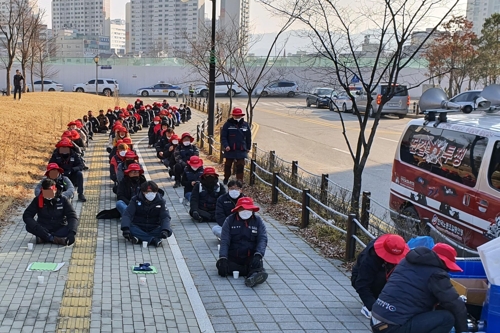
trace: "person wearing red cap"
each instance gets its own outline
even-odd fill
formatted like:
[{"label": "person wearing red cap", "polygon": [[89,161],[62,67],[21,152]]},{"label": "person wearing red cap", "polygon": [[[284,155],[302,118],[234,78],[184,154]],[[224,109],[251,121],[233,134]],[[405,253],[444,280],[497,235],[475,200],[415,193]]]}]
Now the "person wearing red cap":
[{"label": "person wearing red cap", "polygon": [[142,168],[138,161],[139,161],[138,155],[133,151],[132,150],[128,150],[125,154],[124,159],[118,164],[117,168],[117,172],[116,174],[118,183],[120,183],[123,179],[125,175],[125,171],[130,165],[134,163],[139,165]]},{"label": "person wearing red cap", "polygon": [[134,103],[134,106],[135,110],[139,110],[143,105],[143,101],[140,99],[138,97]]},{"label": "person wearing red cap", "polygon": [[149,127],[148,132],[148,147],[154,147],[154,146],[156,143],[156,133],[161,127],[161,119],[159,116],[155,116]]},{"label": "person wearing red cap", "polygon": [[129,149],[128,145],[124,143],[122,143],[117,146],[116,154],[113,157],[110,162],[110,179],[117,185],[118,181],[117,177],[118,165],[125,160],[125,156],[127,152]]},{"label": "person wearing red cap", "polygon": [[224,156],[225,160],[224,169],[224,184],[227,184],[231,175],[233,163],[236,165],[236,179],[243,183],[245,160],[248,156],[248,151],[250,151],[252,146],[252,141],[251,129],[248,123],[243,120],[244,114],[240,108],[234,108],[231,113],[232,117],[227,120],[221,131],[221,144],[224,149]]},{"label": "person wearing red cap", "polygon": [[169,143],[163,148],[163,151],[161,151],[157,154],[161,157],[163,163],[168,169],[169,175],[170,177],[174,177],[174,171],[176,162],[175,161],[174,153],[175,149],[179,143],[180,139],[178,135],[174,134],[170,137]]},{"label": "person wearing red cap", "polygon": [[78,198],[79,201],[85,202],[86,200],[84,193],[83,178],[83,173],[82,173],[84,165],[81,157],[76,154],[73,148],[73,143],[69,139],[65,138],[56,144],[57,151],[55,151],[50,160],[49,163],[55,163],[64,170],[64,175],[69,178],[75,187],[77,188]]},{"label": "person wearing red cap", "polygon": [[401,236],[392,234],[385,234],[370,242],[363,251],[359,254],[355,265],[352,270],[351,283],[354,288],[360,297],[364,306],[361,311],[368,319],[371,315],[370,312],[374,303],[385,285],[387,280],[395,267],[405,256],[408,252],[409,248],[404,240]]},{"label": "person wearing red cap", "polygon": [[190,202],[191,195],[193,188],[198,181],[200,181],[202,175],[204,171],[203,164],[203,160],[198,157],[200,156],[192,156],[188,161],[181,178],[181,183],[184,187],[184,197]]},{"label": "person wearing red cap", "polygon": [[[73,144],[73,148],[77,154],[77,155],[82,156],[83,154],[83,152],[81,148],[72,140],[73,136],[73,135],[72,131],[68,130],[67,130],[63,132],[61,136],[61,139],[66,138],[70,140]],[[57,148],[55,148],[52,155],[59,149]]]},{"label": "person wearing red cap", "polygon": [[130,241],[134,244],[138,244],[145,240],[150,245],[158,247],[162,245],[162,239],[166,239],[172,235],[170,223],[171,220],[168,209],[156,183],[152,181],[147,181],[141,185],[139,193],[131,199],[129,204],[122,215],[121,224],[122,233],[124,238]]},{"label": "person wearing red cap", "polygon": [[118,185],[117,190],[117,198],[116,207],[122,217],[124,212],[130,201],[133,197],[139,194],[141,185],[147,181],[143,174],[144,172],[141,166],[137,163],[131,163],[124,172],[124,176],[122,180]]},{"label": "person wearing red cap", "polygon": [[123,126],[117,126],[115,130],[115,135],[112,142],[112,146],[116,146],[116,141],[120,139],[122,140],[127,137],[130,137],[129,131]]},{"label": "person wearing red cap", "polygon": [[26,225],[26,231],[36,236],[36,243],[40,244],[48,242],[60,245],[71,245],[75,242],[79,221],[76,212],[67,198],[58,195],[56,183],[51,178],[47,178],[42,181],[41,188],[41,193],[33,199],[29,206],[25,210],[23,214],[23,220]]},{"label": "person wearing red cap", "polygon": [[191,193],[190,202],[190,209],[189,213],[196,222],[215,222],[215,214],[217,199],[222,195],[226,193],[226,189],[218,180],[219,175],[216,172],[215,168],[211,167],[205,167],[201,176],[199,183],[195,184]]},{"label": "person wearing red cap", "polygon": [[156,143],[155,148],[157,152],[157,156],[161,161],[163,158],[163,152],[165,148],[165,146],[169,144],[170,140],[170,139],[175,133],[173,129],[171,128],[166,128],[168,129],[162,131],[161,133],[160,140]]},{"label": "person wearing red cap", "polygon": [[45,175],[40,182],[35,188],[34,192],[35,196],[39,196],[41,192],[42,184],[43,180],[49,178],[47,179],[52,179],[55,183],[57,190],[57,197],[62,196],[66,198],[71,201],[74,195],[75,189],[71,181],[68,177],[64,176],[64,170],[55,163],[49,163],[46,168]]},{"label": "person wearing red cap", "polygon": [[199,156],[199,151],[197,147],[192,144],[194,138],[190,134],[186,132],[181,135],[181,139],[179,145],[175,148],[174,153],[175,162],[176,162],[174,169],[175,181],[174,188],[177,188],[181,186],[181,182],[182,174],[184,170],[187,165],[188,160],[193,156]]},{"label": "person wearing red cap", "polygon": [[394,333],[449,333],[454,326],[456,333],[468,332],[467,317],[467,310],[465,304],[451,283],[448,271],[461,272],[462,270],[456,263],[456,250],[448,244],[437,243],[432,250],[426,247],[417,247],[409,252],[406,256],[396,267],[387,283],[372,308],[372,319],[371,324],[373,332]]},{"label": "person wearing red cap", "polygon": [[254,213],[259,212],[259,207],[255,206],[252,199],[248,197],[243,197],[238,200],[232,214],[225,221],[222,228],[219,256],[216,266],[218,270],[218,274],[224,277],[232,274],[233,271],[239,271],[240,276],[246,276],[245,285],[249,287],[253,287],[266,281],[268,275],[263,267],[263,260],[267,246],[268,237],[265,224],[259,216]]}]

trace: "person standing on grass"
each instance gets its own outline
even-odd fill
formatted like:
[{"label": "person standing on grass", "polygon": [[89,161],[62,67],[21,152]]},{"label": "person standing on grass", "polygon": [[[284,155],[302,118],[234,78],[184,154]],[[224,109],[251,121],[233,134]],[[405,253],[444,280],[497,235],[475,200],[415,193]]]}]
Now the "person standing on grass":
[{"label": "person standing on grass", "polygon": [[16,70],[16,74],[15,74],[13,79],[14,87],[14,100],[16,100],[16,93],[20,94],[19,95],[19,100],[21,100],[21,93],[22,89],[21,82],[22,80],[24,83],[24,78],[19,70]]},{"label": "person standing on grass", "polygon": [[224,185],[227,185],[231,174],[233,163],[236,165],[236,179],[243,183],[245,161],[251,148],[251,130],[249,124],[243,120],[244,114],[240,108],[234,108],[231,113],[232,117],[227,120],[222,129],[221,134],[221,144],[224,149],[225,164],[224,165]]}]

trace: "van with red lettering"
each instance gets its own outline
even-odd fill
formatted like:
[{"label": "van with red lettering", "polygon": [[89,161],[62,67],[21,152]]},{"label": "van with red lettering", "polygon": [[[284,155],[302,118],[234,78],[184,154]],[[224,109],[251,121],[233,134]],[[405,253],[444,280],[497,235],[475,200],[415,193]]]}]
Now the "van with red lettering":
[{"label": "van with red lettering", "polygon": [[400,214],[410,216],[416,219],[429,218],[432,224],[441,232],[451,238],[473,249],[489,240],[500,236],[500,113],[466,114],[448,115],[447,120],[442,122],[417,119],[409,122],[399,142],[393,163],[390,200],[393,220]]}]

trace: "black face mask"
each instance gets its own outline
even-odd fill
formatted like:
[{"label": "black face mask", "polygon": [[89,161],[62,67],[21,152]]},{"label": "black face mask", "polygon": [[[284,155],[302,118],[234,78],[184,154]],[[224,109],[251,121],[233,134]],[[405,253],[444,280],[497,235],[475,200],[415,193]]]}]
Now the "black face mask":
[{"label": "black face mask", "polygon": [[126,166],[128,167],[130,164],[135,163],[136,163],[136,162],[132,160],[133,161],[126,160],[125,163]]},{"label": "black face mask", "polygon": [[205,178],[201,181],[203,185],[207,186],[208,187],[215,187],[218,181],[216,178],[212,177],[209,177]]},{"label": "black face mask", "polygon": [[66,159],[67,158],[70,156],[70,153],[66,153],[64,154],[60,153],[60,155],[61,157]]}]

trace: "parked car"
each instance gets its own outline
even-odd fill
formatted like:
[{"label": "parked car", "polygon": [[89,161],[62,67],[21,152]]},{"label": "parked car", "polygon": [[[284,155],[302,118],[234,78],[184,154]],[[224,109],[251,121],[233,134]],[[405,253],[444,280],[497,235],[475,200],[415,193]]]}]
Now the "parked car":
[{"label": "parked car", "polygon": [[[58,83],[58,82],[51,80],[43,80],[43,91],[51,91],[49,92],[56,91],[62,92],[65,90],[64,89],[63,85]],[[37,92],[41,92],[42,90],[42,80],[38,80],[33,82],[33,85],[29,84],[29,91]]]},{"label": "parked car", "polygon": [[336,95],[337,93],[331,88],[315,88],[307,95],[306,100],[306,104],[308,108],[312,105],[316,105],[317,108],[324,107],[329,107],[330,105],[332,95]]},{"label": "parked car", "polygon": [[275,81],[262,88],[256,88],[256,95],[261,95],[262,97],[273,96],[282,96],[293,97],[299,94],[299,89],[297,83],[292,81],[281,81]]},{"label": "parked car", "polygon": [[[395,84],[394,87],[395,90],[394,95],[384,106],[381,113],[384,114],[395,114],[401,119],[405,117],[408,112],[408,108],[410,103],[410,97],[406,86],[404,85]],[[370,105],[367,105],[367,96],[365,90],[360,90],[356,91],[356,102],[359,112],[368,112],[370,117],[375,117],[375,115],[381,102],[382,96],[386,94],[388,89],[390,88],[388,84],[378,84],[372,94],[372,101]]]},{"label": "parked car", "polygon": [[[108,96],[113,96],[115,89],[118,93],[119,89],[119,85],[117,79],[105,78],[99,78],[97,82],[99,93]],[[96,93],[96,79],[92,79],[85,83],[81,83],[73,85],[72,91],[77,92],[81,92]]]},{"label": "parked car", "polygon": [[[226,81],[216,81],[215,84],[215,95],[221,95],[234,96],[238,94],[241,94],[242,90],[240,86],[234,82]],[[207,85],[199,85],[195,87],[195,94],[203,97],[207,97],[209,91]]]},{"label": "parked car", "polygon": [[334,94],[337,92],[333,92],[331,97],[330,100],[329,108],[331,111],[338,110],[336,111],[347,112],[352,112],[353,106],[353,102],[351,98],[346,92],[342,92],[337,95]]},{"label": "parked car", "polygon": [[450,103],[451,102],[458,104],[462,106],[462,112],[467,114],[470,113],[477,108],[477,101],[481,94],[482,90],[472,90],[458,94],[450,99]]},{"label": "parked car", "polygon": [[166,96],[173,97],[178,96],[183,94],[182,88],[180,86],[167,83],[163,82],[158,83],[147,87],[137,89],[136,95],[145,97],[150,96]]}]

